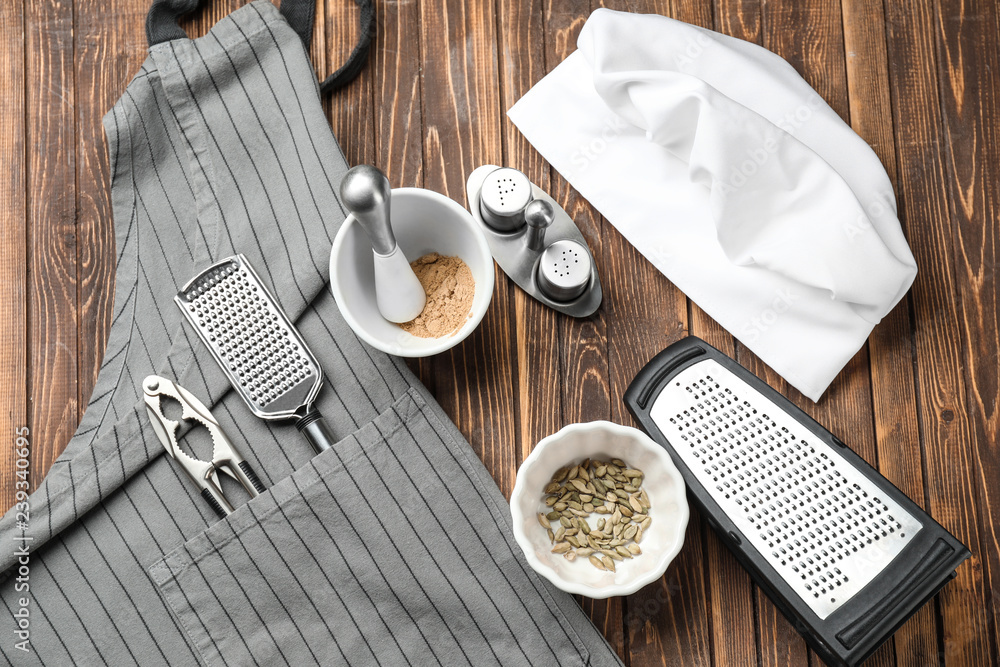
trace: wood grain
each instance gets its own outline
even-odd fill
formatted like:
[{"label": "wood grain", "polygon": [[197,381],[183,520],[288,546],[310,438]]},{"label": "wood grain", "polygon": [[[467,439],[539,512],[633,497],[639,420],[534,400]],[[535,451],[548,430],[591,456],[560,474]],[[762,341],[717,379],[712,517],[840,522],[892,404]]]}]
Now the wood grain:
[{"label": "wood grain", "polygon": [[[912,360],[913,351],[909,328],[910,300],[907,296],[874,331],[869,341],[871,382],[878,467],[880,472],[917,503],[924,505],[923,467],[913,463],[921,461],[920,435],[917,425],[916,391]],[[892,104],[889,85],[885,21],[882,6],[854,0],[845,0],[842,5],[851,123],[854,130],[871,145],[884,165],[897,193],[898,187],[895,140],[892,131]],[[933,664],[937,660],[939,628],[932,605],[926,605],[893,636],[897,664],[915,666]]]},{"label": "wood grain", "polygon": [[33,487],[39,482],[73,432],[78,421],[78,309],[75,162],[76,146],[73,6],[51,0],[25,3],[25,52],[38,55],[26,59],[25,80],[41,84],[26,86],[26,144],[32,148],[27,153],[29,309],[31,388],[30,414],[34,446],[32,452]]},{"label": "wood grain", "polygon": [[[420,36],[423,70],[421,82],[424,186],[466,204],[465,179],[473,169],[483,164],[500,164],[502,157],[496,12],[492,0],[421,0]],[[508,496],[512,490],[518,461],[518,407],[516,396],[517,360],[516,331],[510,312],[514,297],[511,285],[498,275],[492,303],[482,324],[466,343],[434,358],[432,365],[434,393],[489,468],[503,493]]]},{"label": "wood grain", "polygon": [[0,84],[4,93],[0,97],[0,164],[9,166],[0,178],[0,320],[0,337],[4,342],[0,347],[0,384],[4,389],[0,397],[0,498],[5,509],[14,505],[19,478],[14,445],[19,430],[29,426],[27,405],[29,393],[28,377],[27,318],[28,296],[26,264],[27,260],[26,182],[23,167],[25,160],[25,67],[24,10],[22,2],[7,2],[0,5]]},{"label": "wood grain", "polygon": [[[551,193],[575,218],[594,253],[605,288],[605,303],[596,315],[580,320],[560,316],[526,296],[498,271],[493,303],[477,334],[447,354],[412,364],[487,465],[505,495],[510,493],[517,467],[539,439],[570,422],[606,419],[632,425],[620,397],[637,371],[663,347],[691,332],[732,355],[831,429],[970,547],[974,558],[866,664],[910,666],[995,664],[1000,654],[1000,495],[995,491],[1000,474],[1000,396],[997,250],[1000,162],[997,91],[1000,87],[1000,13],[990,0],[904,0],[884,3],[848,0],[378,0],[375,41],[368,65],[358,80],[323,104],[349,163],[372,162],[385,170],[394,186],[424,186],[466,203],[465,178],[482,163],[514,166]],[[873,148],[894,181],[901,219],[921,271],[912,291],[883,322],[817,405],[802,397],[665,279],[534,150],[506,118],[506,109],[569,54],[588,15],[599,7],[664,14],[760,44],[784,56]],[[103,352],[113,297],[114,241],[107,187],[107,158],[100,120],[145,57],[144,16],[150,0],[10,0],[0,8],[0,162],[7,168],[0,186],[0,375],[7,389],[0,410],[0,432],[31,424],[36,483],[67,442],[87,403]],[[625,599],[580,602],[628,665],[820,665],[819,660],[697,514],[693,512],[682,554],[659,582]],[[349,0],[319,0],[311,54],[318,74],[325,77],[344,61],[358,35],[358,8]],[[205,7],[182,23],[194,37],[246,0],[204,0]],[[0,452],[0,501],[14,503],[13,452]]]},{"label": "wood grain", "polygon": [[[998,662],[998,646],[1000,575],[1000,557],[997,527],[1000,522],[1000,500],[990,482],[976,484],[976,480],[1000,480],[1000,451],[996,450],[1000,428],[1000,390],[997,279],[998,241],[997,224],[1000,213],[1000,132],[995,121],[998,110],[997,92],[1000,76],[996,68],[998,13],[995,2],[959,2],[944,0],[939,4],[937,20],[938,70],[940,79],[950,211],[956,234],[953,245],[962,341],[961,350],[970,432],[968,443],[972,464],[961,478],[979,514],[980,545],[983,570],[983,592],[992,598],[992,609],[986,609],[982,621],[988,624],[992,615],[994,641],[969,642],[969,653]],[[983,639],[979,616],[969,617],[969,634]]]},{"label": "wood grain", "polygon": [[[364,163],[374,163],[376,154],[374,124],[374,104],[372,94],[372,71],[370,66],[361,73],[357,79],[335,95],[331,95],[328,100],[328,113],[335,135],[338,139],[349,165]],[[313,50],[325,52],[325,70],[321,73],[324,78],[341,66],[347,59],[359,37],[359,10],[352,2],[330,1],[317,4],[317,13],[323,9],[323,14],[318,16],[318,25],[314,32]]]},{"label": "wood grain", "polygon": [[928,508],[932,515],[973,551],[973,557],[937,598],[944,633],[938,656],[943,664],[991,664],[991,648],[987,629],[978,512],[971,484],[975,483],[969,417],[960,351],[954,342],[961,340],[952,248],[954,231],[949,209],[949,192],[940,186],[947,180],[940,140],[943,120],[939,104],[935,17],[925,4],[916,2],[898,6],[886,5],[887,39],[891,86],[895,103],[894,116],[900,186],[904,194],[904,225],[920,270],[913,288],[918,413],[925,458]]},{"label": "wood grain", "polygon": [[145,8],[132,5],[108,11],[107,2],[99,0],[77,0],[73,7],[74,43],[77,97],[88,103],[77,103],[75,110],[76,134],[76,219],[77,235],[81,242],[77,243],[77,302],[79,311],[78,356],[78,416],[82,416],[92,392],[104,353],[110,326],[114,294],[115,236],[108,187],[110,176],[102,118],[115,102],[146,56],[146,43],[144,29]]}]

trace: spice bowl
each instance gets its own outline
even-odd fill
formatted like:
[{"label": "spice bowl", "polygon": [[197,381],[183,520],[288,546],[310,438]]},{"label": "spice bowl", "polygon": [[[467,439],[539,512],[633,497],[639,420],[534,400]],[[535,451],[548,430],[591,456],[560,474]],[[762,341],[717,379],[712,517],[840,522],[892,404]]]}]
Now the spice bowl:
[{"label": "spice bowl", "polygon": [[[510,502],[514,536],[530,566],[561,590],[594,598],[629,595],[660,578],[682,548],[689,515],[684,481],[666,450],[639,430],[604,421],[570,424],[540,441],[519,468]],[[570,561],[562,554],[553,552],[553,544],[545,528],[539,523],[539,513],[545,514],[554,510],[544,504],[545,490],[559,469],[576,466],[586,459],[620,460],[643,473],[641,491],[645,489],[650,507],[647,511],[650,521],[639,542],[640,554],[614,562],[615,571],[597,569],[586,556]],[[601,515],[592,513],[587,520],[592,528]]]},{"label": "spice bowl", "polygon": [[440,337],[422,338],[407,332],[382,317],[376,302],[374,265],[371,242],[353,215],[348,215],[335,237],[331,252],[330,265],[331,290],[346,322],[362,340],[377,349],[400,357],[425,357],[440,353],[462,342],[479,325],[487,310],[492,297],[495,277],[493,259],[484,234],[467,210],[455,201],[441,194],[421,188],[399,188],[391,190],[390,209],[391,222],[398,246],[410,262],[432,252],[445,256],[457,256],[468,266],[475,282],[475,291],[469,315],[465,322],[454,332]]}]

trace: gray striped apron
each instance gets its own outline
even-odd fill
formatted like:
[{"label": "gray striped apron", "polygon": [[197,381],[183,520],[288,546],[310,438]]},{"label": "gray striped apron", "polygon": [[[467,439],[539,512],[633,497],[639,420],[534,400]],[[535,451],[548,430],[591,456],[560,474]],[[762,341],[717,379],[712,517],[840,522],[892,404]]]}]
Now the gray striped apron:
[{"label": "gray striped apron", "polygon": [[[345,216],[336,189],[347,165],[321,109],[318,85],[299,35],[268,0],[259,0],[243,7],[194,40],[153,25],[149,56],[106,119],[118,270],[111,331],[96,388],[77,432],[30,501],[30,522],[19,528],[11,511],[0,522],[0,598],[6,609],[0,649],[12,664],[407,665],[618,665],[619,660],[571,597],[552,589],[528,568],[511,536],[508,508],[489,474],[449,419],[402,362],[362,345],[342,319],[326,284],[331,241]],[[264,422],[251,415],[170,301],[179,286],[212,261],[239,252],[246,254],[310,344],[329,378],[318,403],[340,442],[318,457],[290,424]],[[175,379],[203,399],[267,485],[267,491],[220,521],[163,451],[141,406],[140,380],[152,372]],[[14,614],[28,598],[30,651],[16,649]],[[30,591],[18,586],[20,537],[27,537]]]}]

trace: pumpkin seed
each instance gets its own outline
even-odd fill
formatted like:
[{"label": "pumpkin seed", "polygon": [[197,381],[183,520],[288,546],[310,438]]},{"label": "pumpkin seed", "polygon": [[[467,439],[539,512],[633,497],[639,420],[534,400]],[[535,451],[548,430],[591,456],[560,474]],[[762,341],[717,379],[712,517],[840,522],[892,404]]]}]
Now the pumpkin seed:
[{"label": "pumpkin seed", "polygon": [[[543,492],[543,504],[550,511],[537,513],[537,521],[544,528],[552,546],[552,553],[562,554],[569,562],[586,556],[593,566],[601,570],[615,571],[615,561],[634,558],[642,553],[638,543],[651,522],[649,514],[650,504],[647,492],[640,488],[644,478],[642,471],[629,467],[622,459],[598,460],[589,458],[576,465],[563,467],[555,472]],[[595,528],[590,526],[588,517],[592,514],[599,515]]]}]

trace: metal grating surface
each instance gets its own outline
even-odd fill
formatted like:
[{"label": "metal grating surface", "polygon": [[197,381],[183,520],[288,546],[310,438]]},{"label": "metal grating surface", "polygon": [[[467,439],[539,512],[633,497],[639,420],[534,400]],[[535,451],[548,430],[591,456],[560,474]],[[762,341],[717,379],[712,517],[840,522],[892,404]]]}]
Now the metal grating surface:
[{"label": "metal grating surface", "polygon": [[176,301],[242,397],[259,416],[283,417],[310,401],[320,387],[322,375],[318,364],[284,314],[245,259],[240,255],[217,263],[195,278],[177,296]]},{"label": "metal grating surface", "polygon": [[920,522],[890,499],[837,452],[715,360],[707,360],[688,367],[671,380],[657,398],[649,413],[676,453],[745,537],[820,618],[825,619],[879,574],[920,530]]}]

